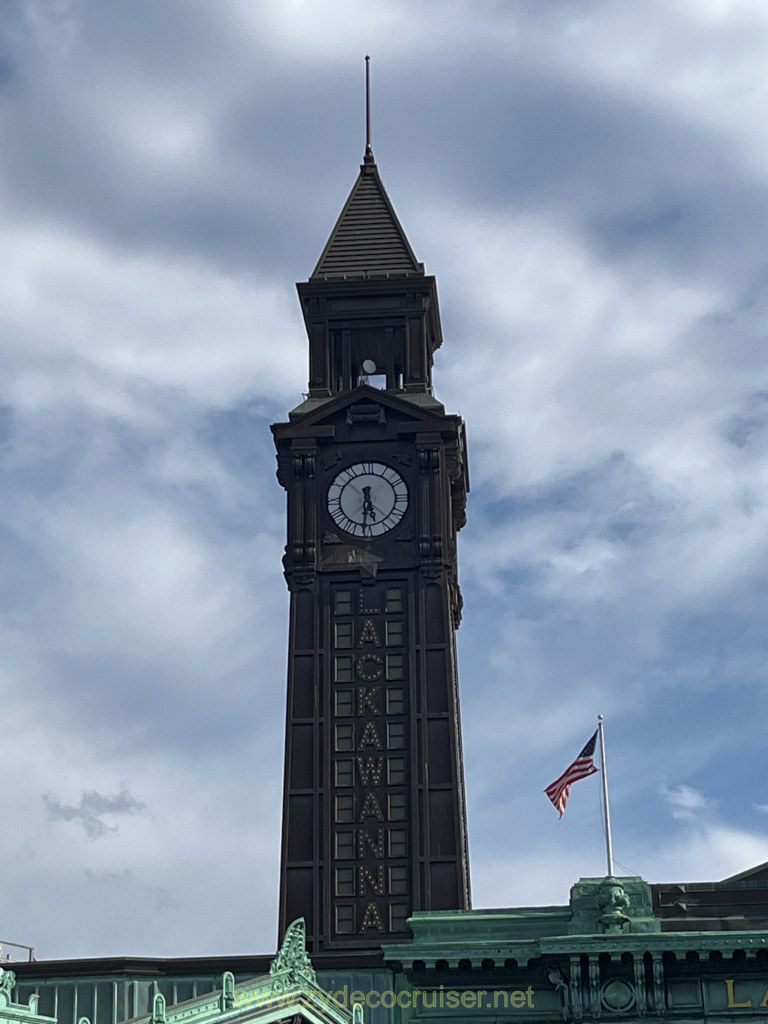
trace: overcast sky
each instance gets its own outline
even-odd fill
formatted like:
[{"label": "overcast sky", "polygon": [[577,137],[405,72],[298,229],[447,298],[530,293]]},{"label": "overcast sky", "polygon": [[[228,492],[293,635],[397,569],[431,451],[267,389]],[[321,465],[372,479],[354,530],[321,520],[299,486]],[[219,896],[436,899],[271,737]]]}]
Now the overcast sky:
[{"label": "overcast sky", "polygon": [[597,776],[576,785],[562,821],[542,793],[606,716],[617,871],[656,881],[716,880],[768,860],[766,649],[768,645],[768,132],[768,10],[762,0],[369,0],[3,0],[0,16],[0,642],[2,762],[0,936],[37,947],[37,957],[269,953],[275,949],[288,598],[281,571],[285,508],[268,427],[299,402],[307,380],[306,339],[293,283],[309,276],[356,176],[364,147],[363,55],[373,54],[373,147],[384,182],[417,256],[438,279],[445,339],[434,370],[437,397],[467,420],[472,490],[459,559],[466,614],[458,636],[474,905],[564,904],[576,879],[605,872]]}]

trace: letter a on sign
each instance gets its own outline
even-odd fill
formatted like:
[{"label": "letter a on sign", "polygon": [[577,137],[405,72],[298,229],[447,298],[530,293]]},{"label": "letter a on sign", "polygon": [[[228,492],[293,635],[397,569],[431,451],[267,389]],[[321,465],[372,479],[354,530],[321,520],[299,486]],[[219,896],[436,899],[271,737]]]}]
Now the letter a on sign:
[{"label": "letter a on sign", "polygon": [[385,932],[385,927],[381,915],[375,903],[371,902],[366,907],[360,930],[361,934],[371,928],[375,928],[380,932]]},{"label": "letter a on sign", "polygon": [[377,647],[382,646],[375,626],[372,620],[368,619],[365,622],[358,641],[358,647],[362,647],[367,644],[372,644]]},{"label": "letter a on sign", "polygon": [[373,817],[380,821],[385,820],[380,805],[374,793],[369,791],[365,798],[360,814],[359,819],[361,822],[369,818]]},{"label": "letter a on sign", "polygon": [[372,746],[378,749],[383,749],[383,744],[379,735],[373,722],[367,722],[358,745],[358,750],[362,750],[368,747]]}]

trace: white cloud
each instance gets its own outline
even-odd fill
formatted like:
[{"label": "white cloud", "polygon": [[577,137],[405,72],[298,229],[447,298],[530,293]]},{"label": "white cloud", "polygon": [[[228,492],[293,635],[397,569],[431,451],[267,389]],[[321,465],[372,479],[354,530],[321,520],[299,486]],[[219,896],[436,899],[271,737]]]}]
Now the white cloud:
[{"label": "white cloud", "polygon": [[287,284],[279,287],[225,277],[195,263],[151,254],[140,257],[126,255],[69,234],[12,229],[2,233],[4,250],[13,254],[12,272],[5,277],[1,290],[7,365],[18,375],[6,380],[5,399],[27,412],[62,405],[91,408],[95,413],[159,425],[160,407],[186,399],[202,406],[232,404],[257,394],[287,400],[296,392],[297,368],[305,363],[303,332]]},{"label": "white cloud", "polygon": [[[306,337],[292,286],[295,266],[310,269],[354,176],[362,142],[362,58],[374,39],[374,141],[391,196],[417,253],[438,276],[446,337],[435,368],[436,395],[468,419],[472,496],[460,554],[466,609],[459,641],[476,902],[564,902],[575,875],[602,871],[598,779],[576,786],[562,823],[540,792],[586,741],[599,710],[608,718],[617,849],[651,880],[724,877],[767,857],[753,762],[765,754],[764,615],[767,504],[764,231],[766,14],[748,2],[637,6],[606,3],[379,5],[223,3],[184,12],[139,0],[126,19],[91,4],[28,5],[29,25],[6,68],[7,157],[0,180],[7,215],[0,237],[8,268],[0,284],[3,361],[0,389],[0,639],[9,813],[18,828],[0,841],[9,893],[5,925],[48,955],[271,951],[274,937],[288,595],[280,575],[284,509],[265,420],[285,417],[306,384]],[[118,794],[124,789],[147,810],[124,818],[108,842],[88,843],[81,827],[46,820],[43,793],[78,811],[83,793]],[[121,925],[101,913],[108,898]]]},{"label": "white cloud", "polygon": [[681,785],[672,789],[662,788],[662,795],[671,808],[673,817],[679,819],[688,820],[712,810],[716,807],[716,802],[709,799],[692,787],[685,785]]}]

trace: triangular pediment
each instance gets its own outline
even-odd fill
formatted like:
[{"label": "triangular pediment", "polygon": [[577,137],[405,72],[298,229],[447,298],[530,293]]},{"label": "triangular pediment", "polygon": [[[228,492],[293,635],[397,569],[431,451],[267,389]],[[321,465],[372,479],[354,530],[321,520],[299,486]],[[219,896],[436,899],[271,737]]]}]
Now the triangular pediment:
[{"label": "triangular pediment", "polygon": [[221,987],[218,991],[168,1006],[162,994],[155,994],[151,1014],[136,1018],[126,1024],[263,1024],[354,1024],[363,1024],[362,1012],[343,1005],[317,983],[316,975],[306,951],[305,925],[302,918],[289,925],[281,948],[271,964],[269,973],[236,984],[233,972],[225,971],[221,980]]},{"label": "triangular pediment", "polygon": [[328,553],[322,560],[323,567],[342,567],[347,568],[354,567],[359,568],[372,578],[376,578],[378,566],[383,562],[383,558],[377,555],[365,547],[349,542],[343,535],[333,531],[327,531],[323,537],[323,547]]},{"label": "triangular pediment", "polygon": [[396,416],[400,421],[423,425],[423,429],[439,430],[445,427],[446,418],[443,405],[429,395],[415,393],[412,398],[399,393],[384,391],[362,383],[358,388],[333,397],[318,399],[309,399],[290,413],[293,425],[301,424],[302,430],[309,429],[335,423],[341,417],[352,423],[357,422],[384,423],[390,414]]},{"label": "triangular pediment", "polygon": [[224,990],[176,1004],[165,1006],[161,997],[156,997],[152,1017],[136,1018],[127,1024],[250,1024],[351,1024],[352,1013],[335,1003],[330,993],[308,980],[290,981],[283,987],[269,976],[262,976],[233,986],[231,999],[224,998]]},{"label": "triangular pediment", "polygon": [[382,183],[375,162],[366,160],[338,219],[310,280],[324,280],[378,277],[395,277],[424,276],[424,268],[417,260]]},{"label": "triangular pediment", "polygon": [[718,885],[725,885],[738,882],[768,882],[768,861],[722,880]]}]

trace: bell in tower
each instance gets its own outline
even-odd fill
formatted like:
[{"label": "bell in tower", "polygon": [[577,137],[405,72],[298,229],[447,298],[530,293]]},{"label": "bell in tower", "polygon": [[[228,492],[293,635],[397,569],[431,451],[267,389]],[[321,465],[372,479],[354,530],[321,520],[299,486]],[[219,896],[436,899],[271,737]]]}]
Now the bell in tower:
[{"label": "bell in tower", "polygon": [[277,447],[278,479],[287,492],[287,540],[283,565],[291,599],[280,899],[280,935],[297,916],[306,919],[309,952],[377,949],[382,941],[408,938],[407,920],[414,910],[466,909],[470,902],[455,640],[462,607],[457,575],[457,533],[464,524],[468,480],[464,428],[460,417],[448,414],[432,394],[433,357],[442,340],[436,284],[416,259],[385,190],[369,145],[357,179],[309,281],[297,285],[309,341],[309,397],[272,429]]}]

